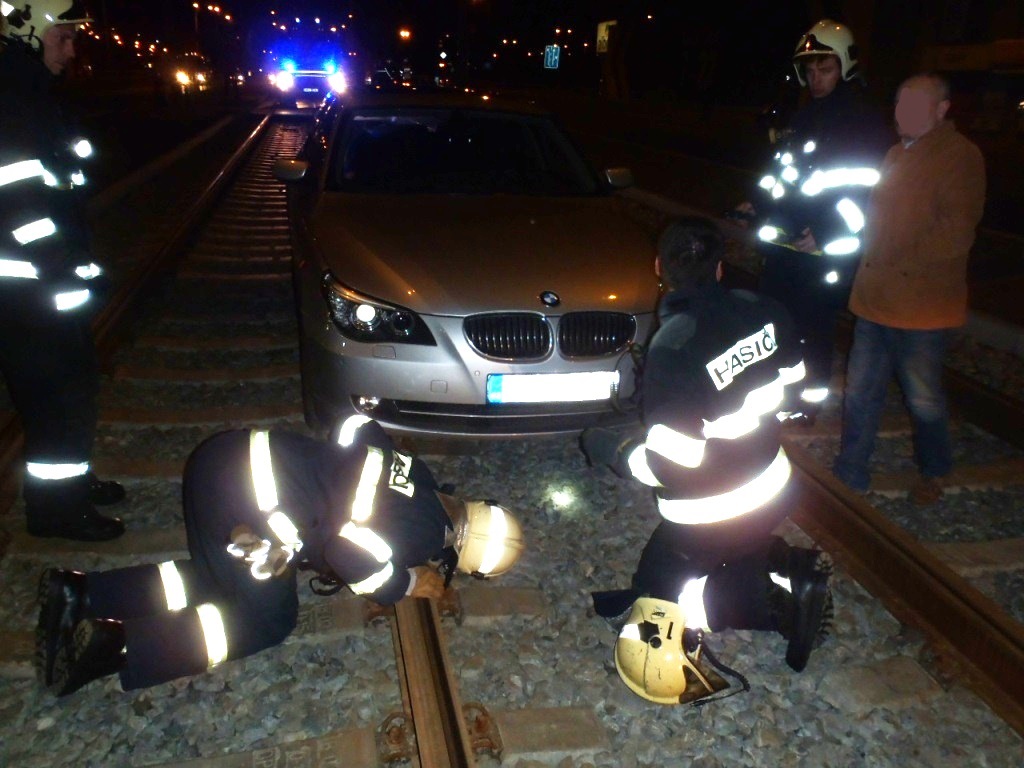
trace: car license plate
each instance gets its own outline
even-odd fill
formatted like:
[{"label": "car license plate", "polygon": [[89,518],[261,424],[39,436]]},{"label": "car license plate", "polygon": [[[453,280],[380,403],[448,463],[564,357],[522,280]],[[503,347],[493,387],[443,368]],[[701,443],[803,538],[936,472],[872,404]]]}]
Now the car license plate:
[{"label": "car license plate", "polygon": [[610,399],[618,385],[620,375],[614,371],[596,371],[559,374],[489,374],[487,380],[487,400],[488,404],[507,403],[574,402]]}]

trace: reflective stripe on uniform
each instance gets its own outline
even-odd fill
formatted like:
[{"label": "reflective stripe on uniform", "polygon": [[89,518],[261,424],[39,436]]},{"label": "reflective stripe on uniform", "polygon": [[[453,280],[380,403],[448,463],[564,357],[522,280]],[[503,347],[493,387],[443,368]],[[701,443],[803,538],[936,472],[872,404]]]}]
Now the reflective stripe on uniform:
[{"label": "reflective stripe on uniform", "polygon": [[358,546],[372,556],[378,563],[383,563],[391,559],[393,553],[388,543],[371,529],[348,522],[341,529],[338,534],[341,538],[345,538]]},{"label": "reflective stripe on uniform", "polygon": [[38,272],[35,266],[31,262],[22,260],[0,259],[0,277],[5,277],[25,279],[38,279]]},{"label": "reflective stripe on uniform", "polygon": [[278,499],[269,446],[269,432],[262,430],[255,430],[250,433],[250,470],[258,507],[262,512],[268,512],[276,508],[278,504]]},{"label": "reflective stripe on uniform", "polygon": [[349,585],[350,589],[357,595],[368,594],[376,591],[392,577],[394,570],[392,563],[389,560],[381,570],[362,581]]},{"label": "reflective stripe on uniform", "polygon": [[703,595],[708,575],[699,578],[686,580],[677,601],[681,608],[685,619],[685,627],[692,629],[701,629],[705,631],[712,631],[709,627],[703,600]]},{"label": "reflective stripe on uniform", "polygon": [[627,458],[627,463],[633,477],[646,485],[654,487],[660,486],[660,482],[649,467],[647,463],[646,452],[646,447],[643,445],[639,445],[631,452]]},{"label": "reflective stripe on uniform", "polygon": [[184,583],[174,561],[168,561],[157,565],[163,586],[168,611],[180,610],[187,607],[187,598]]},{"label": "reflective stripe on uniform", "polygon": [[212,667],[226,660],[228,655],[227,638],[223,619],[219,610],[216,606],[210,603],[203,603],[196,608],[201,625],[208,658],[208,666]]},{"label": "reflective stripe on uniform", "polygon": [[357,414],[347,418],[342,424],[337,441],[340,446],[347,447],[351,446],[354,440],[356,432],[365,424],[373,420],[363,414]]},{"label": "reflective stripe on uniform", "polygon": [[674,463],[690,468],[699,467],[702,461],[706,440],[692,437],[662,424],[656,424],[649,430],[646,440],[646,448],[668,459]]},{"label": "reflective stripe on uniform", "polygon": [[711,422],[705,421],[702,434],[707,438],[736,439],[752,432],[759,426],[761,417],[777,411],[782,403],[784,396],[784,386],[781,375],[773,381],[748,392],[740,409],[734,413],[725,415]]},{"label": "reflective stripe on uniform", "polygon": [[785,485],[791,473],[791,466],[782,447],[771,464],[757,477],[745,484],[730,491],[714,496],[690,499],[671,499],[657,498],[659,511],[666,520],[681,524],[709,524],[731,519],[759,508],[777,495]]},{"label": "reflective stripe on uniform", "polygon": [[802,359],[796,366],[780,368],[780,378],[784,386],[788,385],[804,379],[806,375],[806,369],[804,361]]},{"label": "reflective stripe on uniform", "polygon": [[57,182],[55,177],[43,166],[40,160],[35,159],[16,162],[0,167],[0,187],[37,176],[41,177],[47,186],[56,186]]},{"label": "reflective stripe on uniform", "polygon": [[351,511],[351,519],[358,524],[365,521],[372,515],[377,486],[383,469],[383,453],[379,448],[369,447],[365,461],[355,493]]},{"label": "reflective stripe on uniform", "polygon": [[29,475],[41,480],[63,480],[85,475],[89,470],[89,463],[85,462],[79,463],[54,463],[26,462],[26,470]]},{"label": "reflective stripe on uniform", "polygon": [[88,302],[91,296],[91,292],[87,289],[81,289],[76,291],[64,292],[54,294],[54,303],[58,311],[68,311],[81,306]]},{"label": "reflective stripe on uniform", "polygon": [[12,230],[12,234],[19,243],[23,245],[30,243],[42,238],[52,235],[56,232],[56,226],[50,218],[43,218],[27,224]]}]

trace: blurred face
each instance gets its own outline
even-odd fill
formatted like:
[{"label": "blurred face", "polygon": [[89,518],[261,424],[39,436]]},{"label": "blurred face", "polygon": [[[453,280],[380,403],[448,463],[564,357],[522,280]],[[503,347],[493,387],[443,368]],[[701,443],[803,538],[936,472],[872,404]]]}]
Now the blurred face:
[{"label": "blurred face", "polygon": [[804,75],[810,94],[814,98],[822,98],[832,93],[841,78],[841,67],[838,57],[829,55],[830,56],[810,57],[804,66]]},{"label": "blurred face", "polygon": [[895,118],[899,135],[905,142],[914,141],[927,133],[943,120],[950,105],[950,101],[942,99],[934,84],[926,79],[911,79],[904,83],[899,90],[895,109]]},{"label": "blurred face", "polygon": [[44,64],[51,73],[55,75],[61,74],[71,60],[75,57],[74,42],[76,34],[76,25],[55,25],[46,30],[41,38]]}]

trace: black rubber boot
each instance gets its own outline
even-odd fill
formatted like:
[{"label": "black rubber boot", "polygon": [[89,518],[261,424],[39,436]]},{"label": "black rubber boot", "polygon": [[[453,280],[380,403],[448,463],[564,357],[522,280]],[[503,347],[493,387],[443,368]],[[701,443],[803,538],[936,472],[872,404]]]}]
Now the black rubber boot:
[{"label": "black rubber boot", "polygon": [[781,555],[781,548],[773,546],[771,570],[790,579],[791,593],[777,586],[773,592],[780,632],[788,641],[786,663],[797,672],[802,671],[806,666],[811,652],[826,639],[831,628],[833,609],[829,582],[832,572],[831,560],[819,550],[789,547],[781,563],[776,558]]},{"label": "black rubber boot", "polygon": [[43,538],[63,538],[81,541],[105,541],[114,539],[122,535],[125,530],[124,524],[119,518],[103,516],[90,505],[86,504],[75,508],[69,514],[66,510],[30,508],[26,509],[27,519],[27,530],[30,535]]},{"label": "black rubber boot", "polygon": [[86,476],[89,482],[89,492],[88,499],[91,504],[99,506],[112,505],[120,502],[124,499],[126,494],[123,486],[115,481],[109,480],[102,480],[97,477],[94,472],[90,471]]},{"label": "black rubber boot", "polygon": [[57,696],[64,696],[73,693],[88,683],[119,671],[124,664],[125,633],[121,622],[105,619],[86,619],[79,622],[58,651],[53,668],[53,679],[50,690]]},{"label": "black rubber boot", "polygon": [[36,633],[36,651],[40,669],[45,685],[50,686],[53,681],[53,667],[56,656],[61,646],[67,639],[76,625],[86,616],[88,609],[88,597],[85,573],[60,569],[46,569],[40,579],[38,594],[40,609]]},{"label": "black rubber boot", "polygon": [[30,535],[47,538],[58,537],[83,541],[103,541],[113,539],[123,534],[125,528],[121,520],[101,515],[90,503],[90,481],[87,474],[63,480],[42,480],[26,478],[23,491],[26,507],[27,529]]}]

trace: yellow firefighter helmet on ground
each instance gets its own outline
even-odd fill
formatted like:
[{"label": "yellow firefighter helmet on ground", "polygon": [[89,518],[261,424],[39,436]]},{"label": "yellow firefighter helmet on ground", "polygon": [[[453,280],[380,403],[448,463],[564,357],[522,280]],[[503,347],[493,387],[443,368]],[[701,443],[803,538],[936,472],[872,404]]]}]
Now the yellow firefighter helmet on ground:
[{"label": "yellow firefighter helmet on ground", "polygon": [[685,619],[681,607],[676,603],[644,596],[635,601],[615,644],[614,655],[616,668],[623,682],[637,695],[652,702],[669,705],[683,703],[707,696],[729,686],[715,673],[702,671],[698,666],[700,647],[688,652],[684,641]]},{"label": "yellow firefighter helmet on ground", "polygon": [[503,574],[513,566],[526,548],[520,524],[508,509],[492,501],[477,500],[467,501],[437,493],[454,526],[454,547],[458,554],[457,569],[461,572],[488,578]]}]

